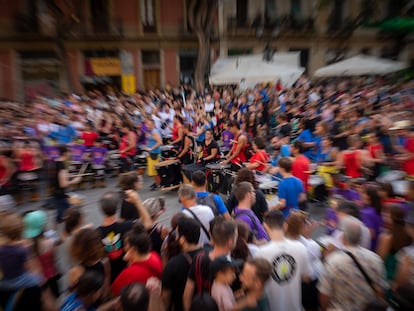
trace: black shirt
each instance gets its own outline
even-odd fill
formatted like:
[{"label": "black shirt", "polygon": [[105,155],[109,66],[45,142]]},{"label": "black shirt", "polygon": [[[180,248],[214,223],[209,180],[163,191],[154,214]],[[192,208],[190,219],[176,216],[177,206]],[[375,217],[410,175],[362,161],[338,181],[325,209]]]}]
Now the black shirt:
[{"label": "black shirt", "polygon": [[123,200],[122,203],[120,211],[120,218],[127,220],[135,221],[135,220],[139,219],[140,215],[135,205],[135,204]]},{"label": "black shirt", "polygon": [[[254,205],[253,205],[251,209],[255,214],[257,216],[261,223],[263,222],[263,217],[264,213],[268,211],[268,205],[265,197],[263,193],[260,189],[255,189],[256,195],[256,201]],[[228,209],[230,214],[232,213],[234,209],[238,206],[238,202],[233,192],[232,192],[229,197],[226,205]]]},{"label": "black shirt", "polygon": [[126,221],[124,222],[115,222],[114,224],[107,226],[101,226],[97,228],[102,238],[102,242],[104,245],[107,256],[110,261],[111,267],[111,283],[126,266],[126,262],[122,259],[125,253],[123,247],[123,240],[124,236],[127,232],[131,230],[133,223],[132,221]]},{"label": "black shirt", "polygon": [[61,187],[60,185],[59,178],[59,174],[61,171],[66,169],[64,161],[55,161],[55,171],[54,175],[53,180],[54,189],[53,194],[55,198],[64,198],[66,197],[65,188]]},{"label": "black shirt", "polygon": [[162,287],[171,292],[171,302],[169,308],[167,308],[167,311],[173,310],[176,311],[183,311],[183,299],[182,299],[187,279],[188,273],[190,269],[190,265],[195,257],[202,249],[201,248],[184,254],[177,255],[170,259],[164,269],[162,277]]},{"label": "black shirt", "polygon": [[[203,159],[205,164],[208,164],[217,162],[220,157],[220,154],[218,145],[216,141],[214,140],[213,139],[209,145],[204,144],[206,143],[204,142],[202,148],[203,155]],[[212,154],[212,150],[217,148],[217,152],[216,157],[210,160],[205,161],[204,159]]]}]

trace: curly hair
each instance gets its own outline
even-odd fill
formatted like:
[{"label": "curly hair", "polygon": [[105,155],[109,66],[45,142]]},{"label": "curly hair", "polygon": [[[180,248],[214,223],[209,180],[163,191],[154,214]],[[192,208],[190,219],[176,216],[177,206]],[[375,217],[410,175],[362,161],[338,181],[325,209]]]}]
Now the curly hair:
[{"label": "curly hair", "polygon": [[238,171],[237,176],[235,180],[235,185],[237,185],[242,182],[250,182],[252,185],[254,189],[258,189],[258,184],[255,178],[254,172],[246,168],[243,168]]},{"label": "curly hair", "polygon": [[70,249],[70,254],[72,258],[82,263],[92,263],[97,261],[101,259],[105,254],[103,245],[101,241],[101,237],[99,233],[96,229],[90,228],[84,228],[77,232],[74,237],[71,244]]}]

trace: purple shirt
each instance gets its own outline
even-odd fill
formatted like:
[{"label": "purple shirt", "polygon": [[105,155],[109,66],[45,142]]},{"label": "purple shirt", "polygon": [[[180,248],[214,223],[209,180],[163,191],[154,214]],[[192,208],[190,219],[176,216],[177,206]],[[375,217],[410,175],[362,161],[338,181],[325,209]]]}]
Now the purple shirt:
[{"label": "purple shirt", "polygon": [[83,145],[73,145],[71,148],[72,156],[71,154],[72,161],[77,161],[81,162],[83,160],[83,156],[86,149],[87,148]]},{"label": "purple shirt", "polygon": [[371,240],[371,249],[372,251],[376,251],[378,238],[382,227],[383,225],[383,221],[381,215],[377,214],[376,210],[372,207],[368,206],[364,206],[361,210],[361,220],[370,230],[374,230],[375,234],[375,235]]},{"label": "purple shirt", "polygon": [[240,209],[237,206],[234,211],[235,218],[244,222],[248,225],[249,229],[254,235],[257,240],[259,240],[264,239],[269,240],[269,238],[265,230],[257,217],[254,213],[254,212],[250,210]]},{"label": "purple shirt", "polygon": [[339,195],[343,197],[345,199],[350,201],[357,202],[361,201],[361,198],[359,193],[358,192],[358,191],[351,189],[342,189],[334,187],[334,188],[331,189],[333,195]]},{"label": "purple shirt", "polygon": [[44,152],[47,156],[49,161],[53,163],[56,159],[60,157],[60,155],[59,150],[57,146],[45,146],[44,148]]},{"label": "purple shirt", "polygon": [[92,154],[93,164],[96,165],[103,165],[105,161],[105,156],[107,152],[107,149],[102,147],[92,147],[91,152],[92,150]]},{"label": "purple shirt", "polygon": [[232,140],[234,139],[234,135],[230,131],[226,130],[222,132],[223,147],[230,149],[232,144],[231,141]]},{"label": "purple shirt", "polygon": [[[337,224],[338,224],[338,218],[336,213],[332,208],[328,208],[326,211],[325,219],[327,224],[326,226],[327,232],[328,235],[332,235],[333,232],[335,232]],[[330,223],[335,223],[336,226],[334,227],[331,226]]]}]

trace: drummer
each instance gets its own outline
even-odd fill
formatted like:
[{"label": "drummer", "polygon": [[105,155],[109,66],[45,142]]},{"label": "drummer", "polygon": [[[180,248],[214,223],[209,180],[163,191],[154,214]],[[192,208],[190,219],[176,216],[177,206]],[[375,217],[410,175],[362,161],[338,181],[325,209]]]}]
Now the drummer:
[{"label": "drummer", "polygon": [[244,152],[248,141],[246,136],[241,131],[239,122],[235,120],[230,120],[228,123],[229,130],[231,131],[235,138],[232,147],[230,151],[226,156],[226,160],[222,161],[220,165],[225,165],[231,162],[231,169],[234,171],[238,171],[242,166],[246,162],[247,158]]},{"label": "drummer", "polygon": [[202,163],[205,165],[218,162],[220,158],[219,147],[216,141],[214,140],[213,135],[213,130],[208,128],[205,132],[205,139],[202,145]]},{"label": "drummer", "polygon": [[186,165],[195,163],[195,154],[196,144],[194,136],[192,134],[192,125],[189,123],[187,123],[183,125],[183,137],[182,144],[180,150],[181,150],[177,157],[183,165]]},{"label": "drummer", "polygon": [[162,145],[162,140],[160,132],[155,128],[155,120],[148,118],[146,121],[146,126],[148,127],[147,140],[147,147],[144,149],[149,152],[147,159],[147,173],[149,177],[154,177],[154,183],[150,186],[151,190],[155,190],[158,187],[157,182],[157,171],[155,166],[159,161],[160,154],[161,150],[160,146]]},{"label": "drummer", "polygon": [[252,144],[253,149],[254,153],[249,163],[246,164],[246,168],[257,171],[262,172],[266,170],[270,158],[269,154],[265,151],[265,142],[263,138],[261,137],[255,137]]}]

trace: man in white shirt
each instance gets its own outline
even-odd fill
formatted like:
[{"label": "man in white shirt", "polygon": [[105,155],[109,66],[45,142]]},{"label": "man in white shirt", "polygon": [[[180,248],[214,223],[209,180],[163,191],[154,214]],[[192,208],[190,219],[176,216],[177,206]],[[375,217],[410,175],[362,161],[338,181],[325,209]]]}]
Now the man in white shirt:
[{"label": "man in white shirt", "polygon": [[302,310],[301,299],[301,281],[308,282],[310,279],[311,270],[309,257],[306,249],[304,245],[298,241],[287,240],[284,235],[283,229],[284,221],[284,216],[280,211],[272,210],[264,217],[264,226],[270,238],[271,241],[259,248],[255,257],[267,259],[272,265],[272,275],[266,286],[265,290],[270,303],[270,311],[291,311]]},{"label": "man in white shirt", "polygon": [[212,112],[214,109],[214,102],[211,97],[211,95],[206,95],[206,99],[204,109],[205,107],[205,112],[208,113]]},{"label": "man in white shirt", "polygon": [[197,205],[197,195],[195,190],[192,186],[187,184],[184,184],[180,186],[178,193],[179,200],[184,208],[183,213],[187,216],[195,219],[201,226],[199,243],[204,244],[209,243],[210,239],[209,229],[210,221],[215,217],[210,207],[205,205]]}]

